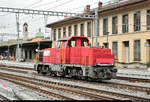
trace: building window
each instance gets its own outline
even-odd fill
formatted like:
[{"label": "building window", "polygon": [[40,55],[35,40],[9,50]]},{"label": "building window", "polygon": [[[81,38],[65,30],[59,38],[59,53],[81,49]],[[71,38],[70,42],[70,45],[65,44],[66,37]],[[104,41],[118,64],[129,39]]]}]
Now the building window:
[{"label": "building window", "polygon": [[112,34],[117,34],[118,32],[118,17],[116,16],[112,18]]},{"label": "building window", "polygon": [[147,10],[147,30],[150,30],[150,10]]},{"label": "building window", "polygon": [[67,35],[71,36],[72,34],[72,27],[70,25],[68,28],[68,32],[69,34]]},{"label": "building window", "polygon": [[134,61],[140,61],[141,54],[140,45],[140,40],[135,40],[134,43]]},{"label": "building window", "polygon": [[122,31],[123,33],[127,33],[128,31],[128,14],[124,15],[123,14],[122,21]]},{"label": "building window", "polygon": [[115,55],[115,58],[116,56],[118,60],[118,42],[113,42],[112,45],[112,51]]},{"label": "building window", "polygon": [[63,37],[66,37],[66,27],[63,27]]},{"label": "building window", "polygon": [[103,35],[107,35],[108,33],[108,18],[104,18],[106,19],[103,19]]},{"label": "building window", "polygon": [[88,22],[87,25],[87,36],[90,37],[91,37],[91,22]]},{"label": "building window", "polygon": [[55,38],[53,38],[55,42],[56,40],[56,29],[54,29],[53,35],[55,35],[53,37]]},{"label": "building window", "polygon": [[134,13],[134,31],[140,31],[141,29],[141,15],[139,10],[138,12]]},{"label": "building window", "polygon": [[78,31],[78,25],[74,25],[74,36],[77,36],[78,34],[77,35]]},{"label": "building window", "polygon": [[58,31],[58,39],[62,38],[61,37],[61,28],[59,28]]},{"label": "building window", "polygon": [[80,28],[81,35],[84,35],[84,24],[82,24],[81,23]]}]

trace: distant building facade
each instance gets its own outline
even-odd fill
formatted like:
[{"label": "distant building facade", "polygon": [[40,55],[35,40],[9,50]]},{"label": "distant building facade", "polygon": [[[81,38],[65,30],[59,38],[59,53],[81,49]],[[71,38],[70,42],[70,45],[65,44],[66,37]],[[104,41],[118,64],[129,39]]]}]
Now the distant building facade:
[{"label": "distant building facade", "polygon": [[[99,46],[103,46],[111,48],[113,53],[115,54],[118,59],[118,62],[123,63],[134,63],[134,62],[146,64],[146,63],[150,63],[150,0],[124,0],[126,1],[121,0],[121,2],[114,4],[103,6],[101,2],[98,4],[99,12],[99,35],[98,39],[99,43]],[[78,36],[83,35],[89,37],[92,46],[94,46],[94,28],[95,30],[94,24],[94,20],[92,19],[85,19],[73,17],[69,18],[66,18],[60,21],[55,22],[47,25],[47,27],[51,28],[52,30],[52,38],[53,42],[52,46],[55,47],[56,45],[56,41],[61,38],[71,36]],[[87,13],[94,14],[94,11],[91,10],[89,5],[88,5],[84,13]]]},{"label": "distant building facade", "polygon": [[[18,58],[21,59],[25,59],[25,61],[32,62],[34,61],[36,53],[37,53],[36,50],[36,49],[40,49],[51,48],[51,42],[53,42],[49,39],[44,39],[44,35],[41,31],[41,28],[37,34],[36,32],[36,37],[31,39],[31,37],[29,40],[28,35],[28,24],[26,23],[24,23],[23,28],[23,39],[19,39],[19,53],[18,51],[19,55]],[[14,56],[17,61],[17,40],[8,40],[10,41],[5,41],[0,43],[0,55],[4,56],[5,58],[9,56],[12,56],[10,57]]]}]

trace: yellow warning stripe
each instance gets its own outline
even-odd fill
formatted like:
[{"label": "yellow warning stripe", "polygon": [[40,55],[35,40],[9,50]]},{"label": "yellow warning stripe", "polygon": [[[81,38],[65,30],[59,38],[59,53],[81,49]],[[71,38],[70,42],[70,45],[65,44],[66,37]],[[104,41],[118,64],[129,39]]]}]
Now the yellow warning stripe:
[{"label": "yellow warning stripe", "polygon": [[91,63],[91,56],[89,56],[89,66]]}]

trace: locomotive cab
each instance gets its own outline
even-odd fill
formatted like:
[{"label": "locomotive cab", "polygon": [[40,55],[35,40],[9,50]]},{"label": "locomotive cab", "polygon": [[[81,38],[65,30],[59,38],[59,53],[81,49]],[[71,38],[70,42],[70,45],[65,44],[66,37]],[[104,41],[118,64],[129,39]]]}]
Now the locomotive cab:
[{"label": "locomotive cab", "polygon": [[57,48],[65,48],[78,47],[90,47],[90,45],[89,40],[85,37],[80,37],[82,38],[78,37],[72,37],[74,38],[69,38],[71,39],[67,38],[59,39],[57,43]]}]

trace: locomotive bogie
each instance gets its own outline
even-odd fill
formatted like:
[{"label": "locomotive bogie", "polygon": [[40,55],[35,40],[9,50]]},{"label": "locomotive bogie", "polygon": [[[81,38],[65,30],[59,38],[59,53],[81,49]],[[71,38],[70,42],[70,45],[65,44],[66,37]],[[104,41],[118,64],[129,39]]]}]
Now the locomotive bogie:
[{"label": "locomotive bogie", "polygon": [[36,68],[33,70],[35,70],[39,73],[52,75],[55,74],[55,76],[73,77],[78,77],[79,79],[83,79],[90,78],[94,80],[108,80],[116,76],[116,69],[113,69],[112,65],[111,67],[97,67],[89,66],[73,65],[69,66],[68,64],[64,65],[66,64],[61,65],[57,64],[41,63],[40,64],[36,64],[34,68]]}]

